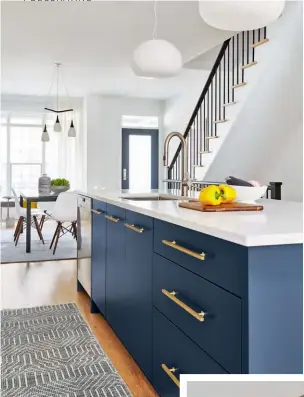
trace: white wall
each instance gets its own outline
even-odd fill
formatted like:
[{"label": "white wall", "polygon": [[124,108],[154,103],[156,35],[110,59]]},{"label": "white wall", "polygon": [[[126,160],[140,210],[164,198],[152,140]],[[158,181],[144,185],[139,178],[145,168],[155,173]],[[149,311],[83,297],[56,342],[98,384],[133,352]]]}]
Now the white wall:
[{"label": "white wall", "polygon": [[282,192],[282,198],[288,200],[303,201],[303,109],[302,90],[303,84],[302,37],[303,33],[302,8],[302,2],[286,2],[285,11],[280,19],[268,28],[269,43],[264,45],[265,51],[261,60],[259,52],[259,64],[261,63],[263,70],[251,91],[230,132],[209,169],[206,175],[205,180],[222,180],[229,175],[234,175],[242,178],[259,180],[264,183],[271,181],[283,181]]},{"label": "white wall", "polygon": [[88,190],[96,188],[105,188],[111,190],[121,189],[121,165],[122,135],[121,128],[122,115],[155,116],[159,117],[159,136],[160,148],[163,140],[162,129],[163,101],[146,99],[90,95],[85,100],[87,127],[87,186]]}]

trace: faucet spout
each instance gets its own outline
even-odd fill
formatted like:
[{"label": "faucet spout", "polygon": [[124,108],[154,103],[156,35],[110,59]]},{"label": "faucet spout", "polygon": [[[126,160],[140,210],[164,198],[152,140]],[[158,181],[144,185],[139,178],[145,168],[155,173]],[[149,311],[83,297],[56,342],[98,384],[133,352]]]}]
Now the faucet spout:
[{"label": "faucet spout", "polygon": [[177,132],[170,132],[172,133],[168,134],[165,140],[164,144],[163,161],[163,165],[168,168],[168,158],[169,144],[172,138],[174,137],[178,137],[181,142],[182,159],[181,163],[181,178],[182,180],[181,185],[182,195],[185,196],[188,194],[189,187],[188,184],[187,159],[187,145],[186,141],[184,137],[181,133]]}]

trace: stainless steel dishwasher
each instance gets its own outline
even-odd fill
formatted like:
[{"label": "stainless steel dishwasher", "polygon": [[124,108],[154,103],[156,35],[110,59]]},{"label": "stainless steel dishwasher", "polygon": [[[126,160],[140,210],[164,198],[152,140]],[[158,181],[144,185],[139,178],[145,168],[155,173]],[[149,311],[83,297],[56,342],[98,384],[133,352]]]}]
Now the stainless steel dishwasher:
[{"label": "stainless steel dishwasher", "polygon": [[78,227],[77,246],[77,278],[86,292],[91,298],[91,255],[92,233],[92,218],[91,214],[92,208],[92,199],[88,197],[84,196],[78,196],[78,210],[77,223]]}]

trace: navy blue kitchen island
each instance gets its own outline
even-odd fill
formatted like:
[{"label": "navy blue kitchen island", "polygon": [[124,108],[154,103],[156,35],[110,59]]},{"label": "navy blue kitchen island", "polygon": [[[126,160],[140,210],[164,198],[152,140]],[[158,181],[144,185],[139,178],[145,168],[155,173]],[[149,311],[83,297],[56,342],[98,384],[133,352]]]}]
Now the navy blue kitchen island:
[{"label": "navy blue kitchen island", "polygon": [[[303,374],[303,271],[302,242],[282,243],[282,235],[278,236],[279,244],[258,245],[257,238],[254,245],[247,246],[183,226],[173,219],[169,221],[162,220],[160,210],[154,215],[149,206],[120,200],[114,206],[115,201],[94,198],[93,202],[92,225],[91,286],[92,311],[101,312],[161,397],[179,396],[179,374],[220,374],[224,373],[241,374]],[[176,203],[159,203],[165,211],[172,204],[176,218],[178,210],[186,219],[188,210],[179,209]],[[214,218],[208,217],[205,222],[213,222]]]}]

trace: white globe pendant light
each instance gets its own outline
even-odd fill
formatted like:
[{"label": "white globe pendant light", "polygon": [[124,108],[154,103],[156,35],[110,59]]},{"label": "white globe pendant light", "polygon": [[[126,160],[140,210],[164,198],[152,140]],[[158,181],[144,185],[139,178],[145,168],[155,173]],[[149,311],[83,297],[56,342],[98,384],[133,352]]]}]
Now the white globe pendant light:
[{"label": "white globe pendant light", "polygon": [[153,39],[142,43],[134,52],[132,68],[135,74],[142,77],[153,78],[161,78],[170,77],[178,74],[182,67],[182,58],[180,53],[176,47],[168,41],[159,39]]},{"label": "white globe pendant light", "polygon": [[157,22],[157,14],[156,9],[157,3],[155,0],[154,5],[155,21],[152,39],[142,43],[134,50],[133,55],[132,67],[133,71],[137,76],[149,78],[162,78],[171,77],[179,73],[182,67],[182,57],[180,51],[171,43],[166,40],[156,38]]},{"label": "white globe pendant light", "polygon": [[231,0],[215,1],[211,1],[199,0],[199,12],[204,21],[211,26],[218,29],[232,31],[238,31],[253,30],[261,28],[278,19],[282,13],[285,5],[285,0],[267,0],[263,1],[257,0],[255,1],[247,0],[229,1]]}]

